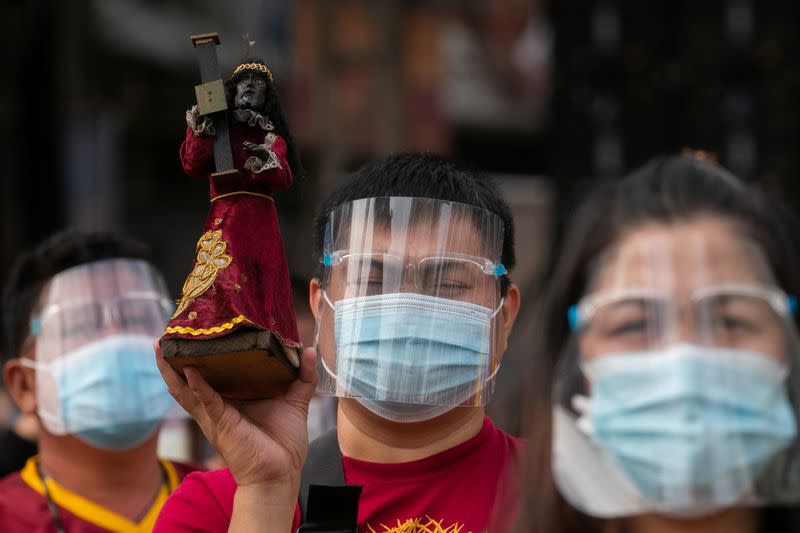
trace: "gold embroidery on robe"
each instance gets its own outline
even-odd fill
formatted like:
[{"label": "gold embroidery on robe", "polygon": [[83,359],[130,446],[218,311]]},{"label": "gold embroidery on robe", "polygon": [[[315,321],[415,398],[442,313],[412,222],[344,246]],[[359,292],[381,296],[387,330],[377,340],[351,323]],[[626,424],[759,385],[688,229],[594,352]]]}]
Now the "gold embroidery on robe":
[{"label": "gold embroidery on robe", "polygon": [[169,334],[177,333],[182,334],[189,334],[193,336],[209,335],[223,332],[223,331],[232,329],[234,325],[247,320],[243,315],[239,315],[231,320],[222,324],[208,328],[194,328],[186,326],[184,327],[175,326],[166,328],[164,333]]},{"label": "gold embroidery on robe", "polygon": [[453,524],[447,527],[443,525],[444,520],[438,521],[426,516],[426,519],[419,518],[415,519],[409,519],[402,523],[398,520],[397,525],[393,527],[383,525],[377,530],[368,525],[369,533],[462,533],[463,525],[457,524]]},{"label": "gold embroidery on robe", "polygon": [[197,244],[197,255],[194,268],[187,278],[183,286],[181,299],[173,316],[174,319],[181,314],[193,300],[205,292],[213,283],[219,272],[230,265],[232,261],[232,257],[226,254],[227,244],[222,238],[222,230],[209,231],[202,235]]}]

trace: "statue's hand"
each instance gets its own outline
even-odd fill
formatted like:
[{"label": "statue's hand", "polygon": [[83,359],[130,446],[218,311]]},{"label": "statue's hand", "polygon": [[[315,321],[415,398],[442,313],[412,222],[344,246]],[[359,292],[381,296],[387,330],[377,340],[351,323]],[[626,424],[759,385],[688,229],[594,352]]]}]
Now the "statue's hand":
[{"label": "statue's hand", "polygon": [[262,145],[258,144],[248,141],[244,141],[243,144],[244,147],[250,154],[255,156],[264,161],[270,160],[270,155],[269,150],[266,145]]},{"label": "statue's hand", "polygon": [[186,111],[186,120],[187,124],[194,133],[196,135],[204,134],[205,135],[214,136],[214,128],[213,121],[209,115],[201,116],[200,114],[198,105],[194,105]]}]

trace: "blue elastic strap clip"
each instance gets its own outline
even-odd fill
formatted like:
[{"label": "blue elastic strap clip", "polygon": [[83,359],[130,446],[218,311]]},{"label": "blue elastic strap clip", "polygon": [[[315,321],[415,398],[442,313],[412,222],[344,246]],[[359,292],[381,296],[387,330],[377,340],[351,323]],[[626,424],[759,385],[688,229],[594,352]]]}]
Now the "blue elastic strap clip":
[{"label": "blue elastic strap clip", "polygon": [[29,328],[32,335],[37,336],[41,331],[41,320],[37,318],[35,318],[30,320]]},{"label": "blue elastic strap clip", "polygon": [[322,259],[322,264],[325,266],[332,266],[333,264],[333,259],[331,254],[329,253],[324,253]]},{"label": "blue elastic strap clip", "polygon": [[578,329],[579,321],[579,309],[577,305],[571,305],[568,309],[567,314],[567,318],[570,329],[574,331]]},{"label": "blue elastic strap clip", "polygon": [[798,302],[796,297],[794,296],[788,296],[787,299],[787,306],[789,311],[792,315],[796,314],[798,307]]},{"label": "blue elastic strap clip", "polygon": [[506,274],[507,274],[507,270],[505,266],[501,263],[494,266],[494,275],[498,277],[502,276]]}]

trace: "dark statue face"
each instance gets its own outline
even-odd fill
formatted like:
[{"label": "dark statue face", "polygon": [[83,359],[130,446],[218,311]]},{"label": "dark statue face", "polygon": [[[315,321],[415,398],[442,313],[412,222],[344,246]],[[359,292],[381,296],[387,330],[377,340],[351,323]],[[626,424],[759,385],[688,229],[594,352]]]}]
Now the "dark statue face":
[{"label": "dark statue face", "polygon": [[265,103],[267,88],[267,82],[262,77],[255,73],[247,71],[242,75],[236,85],[236,90],[234,100],[234,104],[236,108],[247,108],[257,110],[262,110]]}]

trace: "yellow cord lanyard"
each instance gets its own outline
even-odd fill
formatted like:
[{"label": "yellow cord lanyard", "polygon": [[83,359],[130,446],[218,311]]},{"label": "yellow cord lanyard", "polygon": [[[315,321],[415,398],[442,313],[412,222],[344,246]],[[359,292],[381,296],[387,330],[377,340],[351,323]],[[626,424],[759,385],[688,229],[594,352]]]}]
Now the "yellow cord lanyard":
[{"label": "yellow cord lanyard", "polygon": [[[44,492],[53,521],[56,529],[56,533],[66,533],[58,508],[51,496],[47,482],[47,478],[41,468],[41,463],[37,462],[36,466],[37,472],[44,488]],[[162,483],[167,489],[169,495],[171,490],[167,473],[162,463],[158,461],[159,466],[162,476]]]}]

